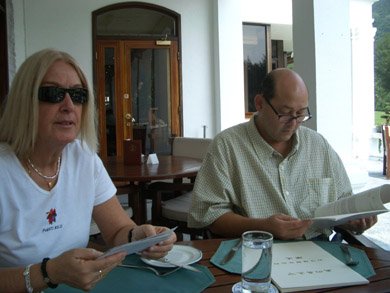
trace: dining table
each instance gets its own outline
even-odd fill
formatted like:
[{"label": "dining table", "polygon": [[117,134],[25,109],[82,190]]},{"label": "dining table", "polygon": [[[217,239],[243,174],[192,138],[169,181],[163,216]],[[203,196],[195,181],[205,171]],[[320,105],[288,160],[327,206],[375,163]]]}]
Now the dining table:
[{"label": "dining table", "polygon": [[102,158],[103,163],[111,179],[115,182],[127,182],[130,186],[134,185],[138,187],[138,192],[134,193],[135,198],[132,202],[133,208],[134,219],[137,224],[142,224],[147,223],[146,198],[147,200],[147,187],[150,182],[171,179],[174,181],[179,181],[185,178],[194,178],[197,174],[203,161],[193,158],[181,156],[165,155],[157,155],[158,160],[158,164],[150,164],[146,162],[138,165],[134,165],[124,164],[123,158],[110,156],[111,157]]},{"label": "dining table", "polygon": [[[370,284],[355,286],[332,288],[328,288],[305,291],[306,292],[386,292],[390,292],[390,252],[380,248],[371,248],[355,245],[350,246],[363,250],[366,254],[375,272],[375,276],[368,278]],[[213,275],[216,281],[203,291],[205,292],[232,292],[232,288],[236,283],[241,281],[241,276],[238,274],[232,274],[214,265],[210,260],[216,252],[222,241],[226,241],[231,239],[215,238],[217,239],[196,240],[192,241],[178,242],[178,244],[187,245],[198,249],[202,251],[202,259],[198,262],[199,264],[207,267]]]},{"label": "dining table", "polygon": [[[174,272],[168,276],[156,276],[149,269],[116,267],[100,282],[96,286],[92,291],[96,293],[105,292],[134,292],[138,291],[153,292],[232,292],[233,286],[241,281],[241,275],[238,273],[230,273],[216,264],[216,256],[221,252],[221,248],[227,243],[239,240],[230,238],[216,238],[212,239],[201,239],[177,242],[174,246],[182,246],[179,251],[194,250],[201,252],[201,256],[190,265],[202,271],[201,273],[190,271],[183,268]],[[349,245],[349,248],[354,251],[364,259],[366,259],[369,265],[365,262],[361,262],[362,268],[356,270],[365,273],[370,272],[369,280],[369,284],[340,287],[334,287],[328,286],[327,288],[303,291],[308,293],[329,292],[349,292],[353,293],[360,292],[389,292],[390,286],[390,252],[379,247],[375,248],[371,248],[360,245]],[[140,260],[140,256],[136,254],[126,256],[124,263],[128,262],[140,266],[145,266],[145,263]],[[65,285],[61,285],[55,291],[60,293],[81,292]],[[319,246],[333,246],[338,248],[342,244],[333,242],[321,241],[324,243]],[[105,251],[107,248],[98,245],[93,248]],[[175,257],[181,258],[175,252]],[[161,268],[150,265],[155,268],[161,270]],[[196,253],[192,251],[191,254],[196,255]]]}]

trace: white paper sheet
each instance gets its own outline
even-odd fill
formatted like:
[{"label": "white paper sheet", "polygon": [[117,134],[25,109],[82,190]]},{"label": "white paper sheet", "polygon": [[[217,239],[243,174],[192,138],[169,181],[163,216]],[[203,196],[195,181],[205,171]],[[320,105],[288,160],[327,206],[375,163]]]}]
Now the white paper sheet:
[{"label": "white paper sheet", "polygon": [[178,227],[176,227],[169,230],[159,234],[136,241],[127,243],[110,249],[98,258],[99,259],[103,258],[108,256],[119,252],[126,251],[127,255],[141,251],[145,250],[145,249],[158,243],[166,240],[170,237],[171,233]]},{"label": "white paper sheet", "polygon": [[301,241],[303,242],[283,243],[278,243],[273,245],[272,273],[271,274],[273,282],[282,292],[287,292],[309,290],[315,289],[336,287],[369,283],[369,281],[353,270],[316,244],[310,241]]},{"label": "white paper sheet", "polygon": [[349,197],[321,206],[317,208],[312,219],[314,221],[313,226],[323,228],[334,227],[351,221],[376,215],[388,211],[384,205],[384,203],[390,202],[390,185],[382,185],[382,186],[371,189]]}]

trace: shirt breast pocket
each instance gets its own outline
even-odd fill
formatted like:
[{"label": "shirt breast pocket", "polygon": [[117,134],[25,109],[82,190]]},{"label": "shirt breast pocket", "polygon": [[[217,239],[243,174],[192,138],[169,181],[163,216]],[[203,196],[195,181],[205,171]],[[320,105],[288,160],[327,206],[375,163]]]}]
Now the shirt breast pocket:
[{"label": "shirt breast pocket", "polygon": [[320,206],[336,200],[336,194],[335,189],[334,182],[333,178],[312,178],[306,180],[307,195],[302,205],[309,209],[310,214],[314,214],[315,209]]}]

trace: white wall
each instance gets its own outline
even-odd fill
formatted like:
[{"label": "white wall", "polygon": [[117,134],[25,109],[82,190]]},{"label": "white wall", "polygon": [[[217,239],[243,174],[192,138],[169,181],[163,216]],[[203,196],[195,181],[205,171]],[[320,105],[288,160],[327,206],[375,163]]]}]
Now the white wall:
[{"label": "white wall", "polygon": [[[271,24],[271,39],[285,39],[285,51],[292,51],[292,0],[150,0],[145,2],[163,6],[180,14],[182,25],[182,64],[184,137],[203,137],[203,125],[207,125],[207,136],[212,137],[223,129],[244,121],[244,102],[242,48],[242,22],[254,22]],[[349,32],[346,28],[348,11],[345,12],[348,0],[314,1],[322,9],[317,9],[314,20],[313,7],[302,5],[299,11],[295,11],[294,26],[299,28],[300,34],[294,33],[294,52],[298,71],[308,73],[303,76],[311,92],[310,106],[316,118],[309,122],[328,139],[338,152],[346,153],[351,151],[352,138],[346,138],[351,132],[351,122],[360,122],[364,111],[370,109],[373,86],[372,72],[368,75],[360,75],[368,71],[355,66],[353,78],[346,69],[352,60],[360,58],[357,64],[370,66],[372,61],[365,58],[363,63],[360,56],[368,56],[366,51],[355,54],[351,57]],[[27,56],[43,48],[51,47],[69,52],[79,61],[91,81],[93,76],[92,67],[92,11],[111,4],[126,1],[114,0],[7,0],[7,12],[9,19],[9,49],[10,81],[17,69]],[[351,27],[359,27],[358,33],[361,38],[371,18],[368,14],[372,0],[350,0],[362,11],[363,17],[351,18]],[[352,77],[354,81],[353,93],[365,101],[362,108],[356,109],[351,100]],[[365,116],[369,121],[365,125],[354,128],[354,142],[360,144],[366,137],[355,135],[371,122],[371,116]],[[311,35],[313,45],[307,46],[304,34]],[[319,75],[314,73],[318,64],[325,70]],[[352,47],[361,48],[361,43],[353,42]],[[329,5],[335,10],[329,13]],[[307,0],[297,0],[302,4]],[[317,30],[317,35],[314,34],[314,26]],[[307,68],[301,71],[302,66]]]},{"label": "white wall", "polygon": [[374,123],[373,38],[375,31],[372,27],[371,7],[373,0],[330,0],[326,1],[304,0],[293,0],[294,14],[294,34],[295,70],[300,73],[306,82],[310,93],[309,103],[314,117],[306,125],[323,134],[340,156],[346,159],[356,158],[367,159],[370,151],[371,130]]},{"label": "white wall", "polygon": [[242,24],[240,12],[240,2],[235,0],[218,0],[218,63],[217,74],[219,74],[219,85],[220,83],[219,93],[220,101],[216,103],[220,106],[219,112],[220,118],[220,131],[244,121],[245,120],[244,85],[243,62],[243,43]]},{"label": "white wall", "polygon": [[271,24],[285,24],[292,25],[292,0],[271,0],[273,1],[265,0],[242,0],[242,10],[241,12],[243,20],[253,22],[259,22]]},{"label": "white wall", "polygon": [[292,0],[274,0],[270,1],[266,0],[241,0],[241,16],[243,22],[249,22],[267,24],[271,24],[271,39],[276,40],[284,40],[284,51],[290,52],[293,51],[292,30]]},{"label": "white wall", "polygon": [[[372,15],[372,5],[376,0],[361,1],[361,0],[351,1],[350,12],[351,39],[352,53],[352,82],[353,104],[353,147],[352,152],[354,157],[365,159],[370,155],[377,154],[378,148],[378,143],[377,139],[372,139],[372,128],[375,123],[375,110],[374,103],[375,99],[374,86],[374,37],[377,29],[371,26],[373,22]],[[375,141],[372,149],[373,140]]]},{"label": "white wall", "polygon": [[352,148],[352,121],[351,56],[349,17],[349,0],[330,0],[326,1],[304,0],[293,0],[294,14],[293,18],[294,24],[294,45],[295,69],[303,78],[307,84],[309,91],[309,106],[314,118],[307,125],[322,134],[342,157],[350,157]]},{"label": "white wall", "polygon": [[[15,67],[19,67],[26,57],[39,50],[49,47],[68,52],[78,60],[85,71],[90,81],[92,81],[92,11],[116,3],[126,1],[108,0],[69,0],[65,1],[59,0],[34,0],[12,1],[8,0],[7,9],[13,17],[15,25],[9,41],[11,46],[10,63],[15,62]],[[216,37],[214,28],[213,1],[205,0],[190,1],[178,0],[151,0],[146,2],[166,7],[180,14],[182,23],[182,63],[184,136],[203,137],[203,125],[207,125],[207,136],[212,136],[216,133],[215,106],[215,86],[213,63],[215,58],[213,41]],[[14,77],[14,72],[10,71],[10,79]]]},{"label": "white wall", "polygon": [[[235,0],[151,0],[146,2],[166,7],[180,14],[182,25],[182,56],[183,112],[184,136],[199,137],[203,136],[203,125],[207,125],[207,136],[212,137],[221,130],[244,121],[244,100],[242,50],[242,21],[249,21],[267,23],[281,23],[281,27],[275,30],[276,39],[287,38],[282,26],[291,25],[291,0],[265,1],[244,0],[240,2]],[[7,7],[14,24],[10,30],[10,64],[15,63],[10,69],[10,80],[14,75],[16,70],[26,57],[39,50],[50,47],[68,52],[78,60],[92,81],[92,24],[91,13],[95,10],[111,4],[126,1],[108,0],[69,0],[65,1],[57,0],[7,0]],[[279,8],[286,7],[286,13]],[[239,10],[246,16],[240,16]],[[277,9],[280,13],[272,13]]]},{"label": "white wall", "polygon": [[317,92],[317,131],[324,135],[330,143],[342,157],[351,157],[352,141],[352,94],[351,49],[349,17],[349,0],[328,0],[326,1],[314,1],[315,5],[315,39]]},{"label": "white wall", "polygon": [[26,55],[25,41],[24,16],[24,6],[22,1],[16,1],[6,0],[7,10],[8,49],[9,63],[8,61],[9,75],[9,82],[11,83],[13,77],[16,73],[16,71],[24,60]]}]

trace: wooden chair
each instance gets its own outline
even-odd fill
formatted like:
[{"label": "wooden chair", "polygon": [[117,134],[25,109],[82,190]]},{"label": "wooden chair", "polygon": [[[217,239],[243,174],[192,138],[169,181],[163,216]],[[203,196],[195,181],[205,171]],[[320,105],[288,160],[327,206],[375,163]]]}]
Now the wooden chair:
[{"label": "wooden chair", "polygon": [[386,179],[390,179],[390,158],[389,154],[390,148],[390,130],[389,128],[390,126],[384,125],[382,127],[382,133],[383,153],[383,175],[386,175]]},{"label": "wooden chair", "polygon": [[352,231],[347,230],[337,227],[335,227],[334,231],[340,233],[345,241],[350,244],[361,245],[367,247],[378,249],[383,249],[375,243],[363,235],[361,234],[357,234],[350,232]]},{"label": "wooden chair", "polygon": [[[151,192],[152,204],[152,224],[157,225],[165,225],[171,227],[178,226],[177,233],[179,239],[181,239],[183,233],[190,234],[192,239],[203,233],[203,230],[191,229],[187,227],[187,218],[189,210],[195,178],[189,178],[189,182],[176,181],[172,182],[153,182],[148,187],[148,191]],[[202,138],[193,138],[175,137],[172,141],[172,155],[177,156],[183,156],[202,160],[207,152],[208,147],[212,139]]]},{"label": "wooden chair", "polygon": [[[131,218],[137,223],[139,224],[141,219],[140,220],[138,193],[138,187],[133,184],[128,183],[116,185],[117,191],[117,195],[120,202],[127,215]],[[90,231],[89,235],[94,236],[100,233],[100,231],[95,221],[91,219]],[[120,195],[127,195],[127,200],[123,200],[125,199]]]}]

